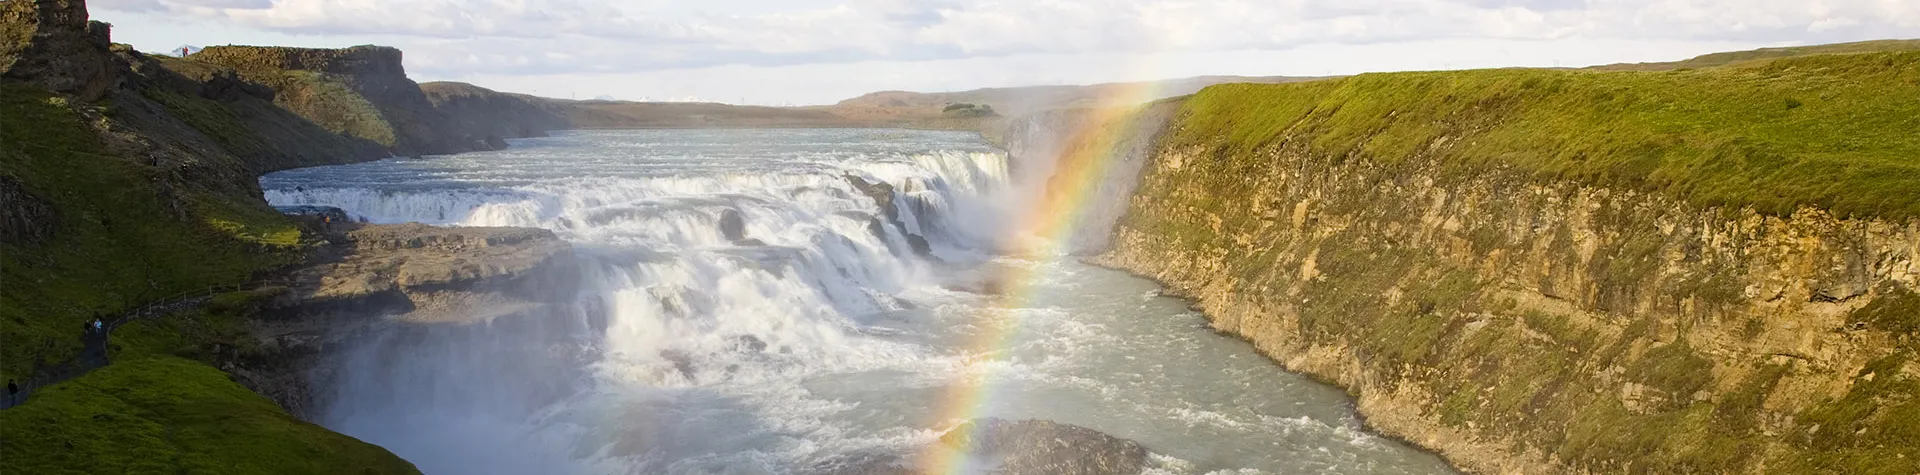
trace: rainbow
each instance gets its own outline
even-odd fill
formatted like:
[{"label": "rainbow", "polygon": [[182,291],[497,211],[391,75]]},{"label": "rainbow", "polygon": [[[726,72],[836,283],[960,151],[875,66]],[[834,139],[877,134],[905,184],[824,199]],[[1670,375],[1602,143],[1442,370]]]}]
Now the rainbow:
[{"label": "rainbow", "polygon": [[[1159,97],[1160,85],[1157,81],[1107,86],[1116,90],[1102,95],[1098,105],[1069,132],[1043,197],[1022,215],[1009,240],[1028,257],[1038,259],[1058,259],[1066,254],[1061,247],[1070,237],[1114,159],[1120,128],[1138,112],[1139,106]],[[937,407],[935,423],[964,430],[966,422],[982,417],[995,402],[996,388],[988,369],[1007,356],[1022,327],[1015,309],[1026,308],[1036,295],[1038,272],[1046,266],[1008,266],[996,278],[1003,290],[992,303],[973,317],[980,330],[965,348],[969,357],[962,375],[972,375],[950,386]],[[916,465],[922,473],[963,474],[983,472],[963,452],[935,442],[918,457]]]}]

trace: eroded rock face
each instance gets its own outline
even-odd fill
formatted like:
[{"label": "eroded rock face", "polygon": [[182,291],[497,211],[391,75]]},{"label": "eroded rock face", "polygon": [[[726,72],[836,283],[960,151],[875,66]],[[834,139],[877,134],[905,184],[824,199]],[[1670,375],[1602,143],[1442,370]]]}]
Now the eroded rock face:
[{"label": "eroded rock face", "polygon": [[251,80],[267,84],[276,90],[276,103],[323,126],[386,145],[399,155],[445,154],[494,148],[485,137],[471,137],[444,111],[436,108],[419,86],[405,75],[400,49],[370,45],[339,49],[243,46],[214,46],[195,53],[188,59],[234,69]]},{"label": "eroded rock face", "polygon": [[[1438,450],[1463,468],[1480,473],[1658,473],[1702,469],[1732,473],[1822,473],[1815,456],[1876,457],[1901,472],[1920,469],[1920,449],[1903,414],[1920,391],[1920,364],[1913,363],[1914,327],[1883,316],[1894,310],[1920,315],[1920,223],[1841,218],[1810,207],[1787,217],[1697,206],[1668,197],[1567,182],[1544,182],[1520,172],[1492,168],[1471,176],[1444,173],[1420,156],[1397,162],[1321,155],[1308,136],[1285,136],[1253,157],[1202,147],[1159,149],[1114,239],[1115,248],[1096,262],[1155,278],[1201,307],[1217,328],[1246,338],[1289,368],[1331,380],[1357,394],[1359,410],[1380,430]],[[1219,189],[1245,190],[1224,200]]]},{"label": "eroded rock face", "polygon": [[96,101],[116,85],[125,66],[114,63],[110,47],[110,27],[105,23],[90,21],[85,2],[78,0],[11,0],[0,4],[0,77],[34,83],[55,92],[72,95],[83,101]]},{"label": "eroded rock face", "polygon": [[524,228],[442,228],[418,224],[372,225],[328,222],[337,241],[312,263],[288,273],[285,285],[251,323],[252,331],[264,343],[266,356],[248,367],[228,368],[250,387],[275,400],[294,413],[309,416],[317,404],[308,388],[316,385],[312,378],[326,378],[332,370],[318,366],[321,356],[344,344],[384,334],[405,338],[437,328],[475,327],[474,331],[532,335],[545,325],[531,320],[572,314],[576,271],[570,245],[547,230]]},{"label": "eroded rock face", "polygon": [[995,468],[992,473],[1011,475],[1131,475],[1140,473],[1146,466],[1149,452],[1136,442],[1111,436],[1088,428],[1042,420],[1011,421],[988,417],[971,422],[946,433],[939,442]]}]

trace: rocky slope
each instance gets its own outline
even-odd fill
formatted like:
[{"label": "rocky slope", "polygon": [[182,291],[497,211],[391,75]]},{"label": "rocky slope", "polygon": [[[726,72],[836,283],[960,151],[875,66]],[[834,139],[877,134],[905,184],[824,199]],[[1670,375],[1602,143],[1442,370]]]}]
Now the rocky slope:
[{"label": "rocky slope", "polygon": [[496,148],[497,142],[489,144],[488,137],[471,135],[454,121],[447,111],[436,108],[417,83],[406,77],[400,50],[388,47],[363,46],[341,49],[239,46],[215,46],[193,53],[188,60],[229,68],[276,90],[275,103],[335,132],[377,142],[392,149],[394,154],[408,156],[455,153]]},{"label": "rocky slope", "polygon": [[1373,427],[1438,451],[1468,471],[1483,473],[1913,473],[1920,470],[1920,243],[1919,143],[1915,139],[1920,53],[1881,53],[1803,58],[1713,70],[1642,73],[1502,71],[1373,75],[1297,85],[1215,87],[1189,99],[1167,127],[1109,252],[1096,261],[1154,278],[1194,300],[1220,330],[1242,336],[1279,363],[1348,388]]}]

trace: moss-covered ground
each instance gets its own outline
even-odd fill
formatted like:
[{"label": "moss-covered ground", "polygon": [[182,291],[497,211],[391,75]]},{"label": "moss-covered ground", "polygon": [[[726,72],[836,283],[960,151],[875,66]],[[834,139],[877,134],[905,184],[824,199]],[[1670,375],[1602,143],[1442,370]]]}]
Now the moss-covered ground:
[{"label": "moss-covered ground", "polygon": [[1750,206],[1767,213],[1787,214],[1804,205],[1827,209],[1843,216],[1873,216],[1901,219],[1920,216],[1920,80],[1920,50],[1797,57],[1718,68],[1656,72],[1613,72],[1521,69],[1373,74],[1317,82],[1271,85],[1220,85],[1203,90],[1188,102],[1186,119],[1171,139],[1173,144],[1218,145],[1221,153],[1241,157],[1284,136],[1311,136],[1314,152],[1329,156],[1362,156],[1387,162],[1431,154],[1462,175],[1489,167],[1513,167],[1544,179],[1561,179],[1665,193],[1702,205]]},{"label": "moss-covered ground", "polygon": [[[6,83],[0,102],[0,172],[19,181],[27,192],[49,204],[57,218],[46,242],[7,244],[0,254],[0,278],[5,280],[5,292],[0,293],[0,332],[7,344],[0,351],[0,371],[5,378],[24,379],[39,365],[55,363],[73,356],[78,351],[81,324],[99,314],[111,316],[161,298],[199,289],[244,283],[256,272],[292,261],[299,235],[297,228],[262,203],[250,203],[179,186],[163,192],[153,182],[150,168],[107,154],[97,136],[63,100],[32,87]],[[181,220],[176,208],[186,208],[189,218]]]},{"label": "moss-covered ground", "polygon": [[135,357],[112,364],[80,379],[42,390],[32,403],[0,412],[0,465],[6,473],[61,474],[139,473],[246,474],[417,474],[415,467],[380,448],[294,418],[272,402],[231,381],[225,373],[194,361],[171,357]]}]

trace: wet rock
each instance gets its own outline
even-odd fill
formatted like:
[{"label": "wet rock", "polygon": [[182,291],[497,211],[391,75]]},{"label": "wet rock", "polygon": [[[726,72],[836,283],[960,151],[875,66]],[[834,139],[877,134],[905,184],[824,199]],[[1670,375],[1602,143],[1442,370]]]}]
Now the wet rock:
[{"label": "wet rock", "polygon": [[733,209],[728,209],[723,211],[719,220],[719,226],[724,238],[735,243],[746,239],[744,219],[738,211]]},{"label": "wet rock", "polygon": [[660,357],[670,362],[678,373],[689,380],[694,379],[696,367],[691,356],[685,352],[677,350],[667,349],[669,350],[663,350],[659,353]]},{"label": "wet rock", "polygon": [[967,423],[942,436],[940,443],[970,456],[982,459],[990,466],[998,467],[993,473],[1009,475],[1130,475],[1140,473],[1146,466],[1149,451],[1136,442],[1111,436],[1088,428],[1042,420],[1011,421],[994,418],[986,418]]},{"label": "wet rock", "polygon": [[[893,186],[884,182],[872,183],[852,174],[844,176],[854,188],[874,200],[876,206],[881,210],[885,221],[893,226],[901,235],[905,236],[909,245],[917,256],[931,257],[931,247],[924,237],[911,232],[901,219],[899,210],[895,205],[895,191]],[[884,234],[876,220],[868,229],[884,239]]]},{"label": "wet rock", "polygon": [[752,335],[740,335],[734,337],[736,349],[758,353],[766,350],[768,346],[764,341]]}]

